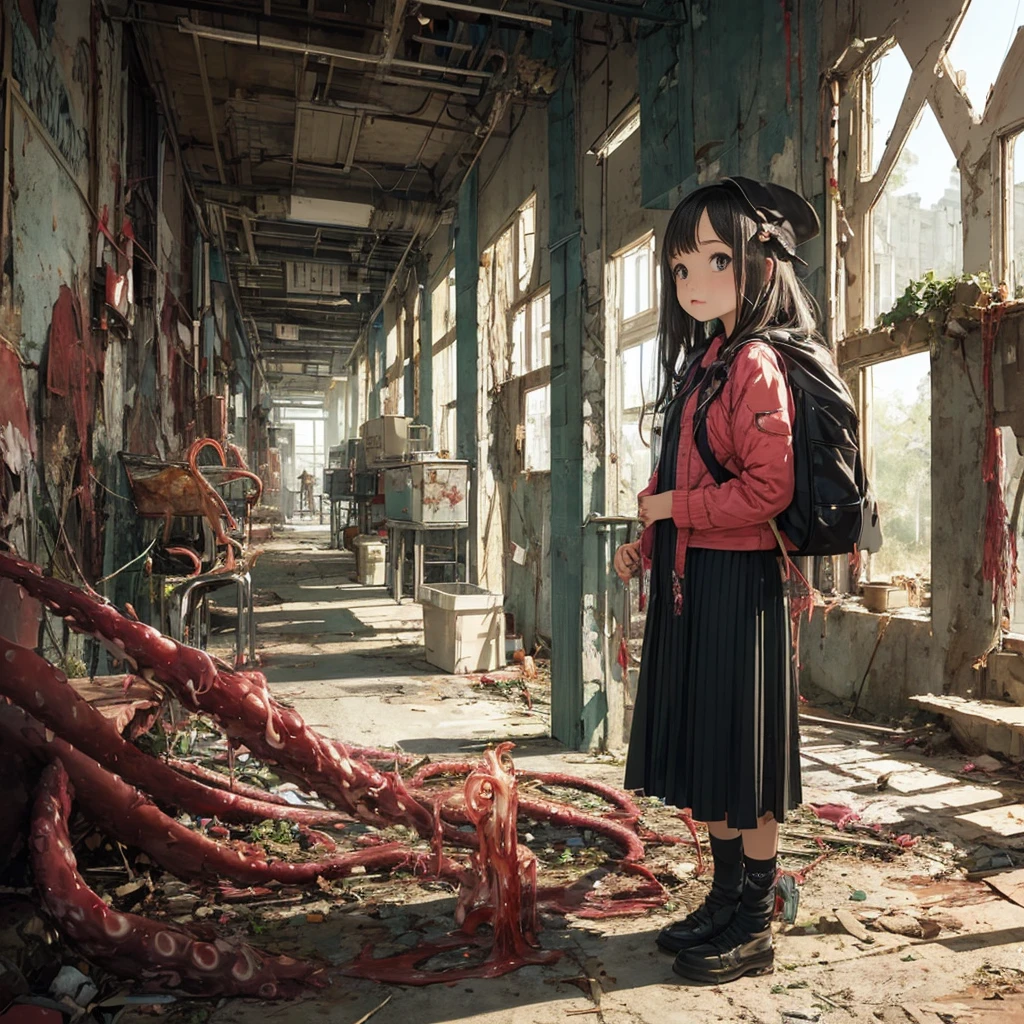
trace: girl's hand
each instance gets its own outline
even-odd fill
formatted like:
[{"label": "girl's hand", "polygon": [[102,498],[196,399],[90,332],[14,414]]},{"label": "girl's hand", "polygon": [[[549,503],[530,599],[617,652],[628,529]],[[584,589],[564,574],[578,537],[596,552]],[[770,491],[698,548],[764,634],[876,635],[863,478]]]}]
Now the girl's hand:
[{"label": "girl's hand", "polygon": [[667,491],[659,494],[642,496],[639,500],[639,517],[645,528],[657,521],[672,518],[672,491]]},{"label": "girl's hand", "polygon": [[625,584],[639,572],[641,566],[640,541],[620,545],[614,556],[614,568],[616,573]]}]

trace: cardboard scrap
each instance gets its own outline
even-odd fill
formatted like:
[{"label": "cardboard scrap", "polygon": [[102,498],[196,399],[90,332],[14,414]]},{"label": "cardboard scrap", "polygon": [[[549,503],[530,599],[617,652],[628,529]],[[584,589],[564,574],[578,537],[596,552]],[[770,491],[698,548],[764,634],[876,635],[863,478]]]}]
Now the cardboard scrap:
[{"label": "cardboard scrap", "polygon": [[984,882],[1001,895],[1020,906],[1024,907],[1024,867],[1019,869],[999,873],[985,878]]}]

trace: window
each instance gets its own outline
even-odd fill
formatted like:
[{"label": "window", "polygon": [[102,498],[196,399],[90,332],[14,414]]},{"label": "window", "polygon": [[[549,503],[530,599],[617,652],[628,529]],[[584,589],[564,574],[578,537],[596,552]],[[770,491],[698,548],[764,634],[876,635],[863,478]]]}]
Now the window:
[{"label": "window", "polygon": [[550,291],[548,290],[530,302],[529,335],[530,342],[527,354],[526,366],[527,370],[533,370],[550,365],[551,358],[550,345]]},{"label": "window", "polygon": [[930,353],[924,352],[873,365],[863,372],[869,411],[869,473],[879,504],[884,540],[883,548],[870,556],[869,576],[875,581],[889,581],[894,574],[929,579],[931,563],[931,432]]},{"label": "window", "polygon": [[653,408],[656,397],[657,377],[657,340],[653,337],[620,351],[619,393],[618,397],[621,413],[621,423],[616,462],[623,504],[620,510],[635,506],[635,496],[648,482],[651,470],[650,432],[653,425]]},{"label": "window", "polygon": [[440,350],[435,349],[433,368],[434,431],[436,448],[440,451],[445,451],[454,454],[456,447],[456,408],[457,386],[456,380],[457,366],[456,357],[457,347],[453,340]]},{"label": "window", "polygon": [[433,359],[433,380],[432,384],[433,444],[439,451],[454,454],[456,449],[456,423],[455,406],[457,395],[456,370],[456,354],[455,271],[453,266],[435,285],[432,291],[431,319],[433,331],[433,351],[420,357]]},{"label": "window", "polygon": [[1005,212],[1006,234],[1006,280],[1011,283],[1015,297],[1024,297],[1024,131],[1007,138],[1006,151],[1006,208]]},{"label": "window", "polygon": [[512,318],[512,375],[518,376],[546,368],[550,365],[550,291],[546,290],[541,294],[536,296],[518,308]]},{"label": "window", "polygon": [[479,277],[478,304],[482,341],[481,349],[489,354],[484,387],[489,392],[505,384],[509,380],[547,365],[551,358],[538,361],[543,349],[538,343],[550,316],[527,294],[536,270],[536,195],[521,206],[512,220],[481,254]]},{"label": "window", "polygon": [[551,388],[548,384],[541,387],[527,391],[525,395],[525,469],[527,473],[551,471],[550,428]]},{"label": "window", "polygon": [[873,254],[873,289],[872,318],[889,311],[910,282],[918,280],[929,270],[939,279],[960,274],[963,263],[963,239],[960,198],[960,179],[955,159],[930,106],[926,103],[894,166],[878,201],[871,212]]},{"label": "window", "polygon": [[622,319],[626,321],[650,310],[654,305],[654,239],[653,234],[649,239],[620,256],[621,273]]},{"label": "window", "polygon": [[900,46],[896,44],[869,66],[864,76],[862,102],[862,135],[863,145],[860,168],[861,178],[869,178],[874,176],[894,126],[902,99],[906,92],[913,72]]},{"label": "window", "polygon": [[532,278],[535,258],[536,238],[535,229],[536,197],[534,194],[518,212],[517,235],[517,271],[519,290],[523,291],[529,288]]},{"label": "window", "polygon": [[609,475],[609,505],[614,513],[624,515],[636,513],[636,495],[649,480],[651,465],[651,436],[658,381],[657,324],[657,267],[653,232],[623,250],[612,258],[606,271],[611,305],[609,320],[614,346],[608,352],[608,429],[613,471]]}]

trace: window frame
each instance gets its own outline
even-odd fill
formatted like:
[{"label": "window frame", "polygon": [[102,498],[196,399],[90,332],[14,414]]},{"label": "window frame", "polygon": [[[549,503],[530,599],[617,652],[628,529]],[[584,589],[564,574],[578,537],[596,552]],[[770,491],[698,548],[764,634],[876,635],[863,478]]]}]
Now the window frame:
[{"label": "window frame", "polygon": [[[660,300],[659,265],[655,231],[651,229],[611,254],[605,267],[606,307],[610,311],[606,317],[607,348],[606,377],[607,381],[606,424],[609,454],[609,471],[606,475],[606,505],[613,514],[634,514],[635,500],[623,494],[622,453],[619,446],[623,439],[625,418],[636,408],[640,409],[638,424],[649,423],[651,458],[653,463],[655,420],[653,414],[660,378],[660,367],[656,367],[654,393],[645,399],[642,407],[626,407],[622,366],[623,353],[655,339],[655,360]],[[650,307],[626,318],[623,313],[626,260],[645,246],[650,250]]]},{"label": "window frame", "polygon": [[[446,329],[439,337],[433,338],[431,347],[432,371],[433,437],[435,446],[454,455],[457,445],[455,410],[457,402],[457,338],[455,309],[456,287],[456,274],[454,262],[454,253],[450,253],[441,265],[437,274],[430,283],[432,302],[431,314],[433,322],[437,323],[436,301],[439,295],[444,299],[444,312],[440,319]],[[442,402],[437,399],[445,395],[449,400]],[[442,435],[445,442],[442,446]]]}]

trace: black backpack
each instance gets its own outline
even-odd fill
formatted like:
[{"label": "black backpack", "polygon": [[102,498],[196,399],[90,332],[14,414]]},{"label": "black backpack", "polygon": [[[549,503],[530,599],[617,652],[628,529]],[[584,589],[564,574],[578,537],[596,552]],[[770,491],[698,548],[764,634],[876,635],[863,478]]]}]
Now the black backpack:
[{"label": "black backpack", "polygon": [[736,477],[716,459],[708,441],[706,415],[708,405],[724,384],[732,358],[745,344],[766,339],[779,355],[794,399],[793,442],[795,489],[793,502],[775,518],[777,526],[796,547],[794,554],[811,556],[853,553],[854,549],[875,551],[882,547],[877,505],[866,477],[859,446],[859,418],[850,391],[839,374],[832,354],[822,345],[786,331],[768,331],[765,338],[754,337],[744,340],[708,369],[694,423],[694,439],[701,457],[718,485]]}]

